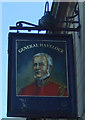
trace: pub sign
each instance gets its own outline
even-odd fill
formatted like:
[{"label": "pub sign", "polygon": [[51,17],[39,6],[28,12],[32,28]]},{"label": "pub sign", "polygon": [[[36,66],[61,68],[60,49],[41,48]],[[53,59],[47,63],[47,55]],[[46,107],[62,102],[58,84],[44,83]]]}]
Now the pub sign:
[{"label": "pub sign", "polygon": [[74,57],[73,42],[72,35],[56,35],[38,34],[18,33],[9,33],[9,39],[8,37],[9,42],[8,47],[8,102],[7,115],[10,117],[18,117],[39,118],[67,118],[71,117],[72,118],[77,117],[77,110],[76,89],[75,70],[74,61]]}]

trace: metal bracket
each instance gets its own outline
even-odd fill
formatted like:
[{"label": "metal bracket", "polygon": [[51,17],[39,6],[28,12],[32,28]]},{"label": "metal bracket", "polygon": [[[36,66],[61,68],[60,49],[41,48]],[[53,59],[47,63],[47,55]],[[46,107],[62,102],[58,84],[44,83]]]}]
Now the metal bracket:
[{"label": "metal bracket", "polygon": [[[39,31],[43,31],[44,30],[53,32],[60,31],[68,31],[69,32],[70,31],[77,32],[79,35],[81,27],[80,22],[79,11],[79,7],[78,2],[76,3],[73,13],[75,13],[75,15],[68,17],[66,17],[66,21],[63,20],[59,21],[56,20],[55,26],[53,23],[55,22],[55,20],[51,14],[51,12],[49,12],[49,5],[48,7],[49,3],[47,2],[46,1],[45,7],[45,11],[44,16],[38,21],[42,23],[43,24],[36,25],[28,22],[22,21],[17,22],[16,25],[17,26],[10,26],[10,30],[17,30],[18,33],[20,29],[21,30],[28,30],[29,33],[31,30],[37,30],[39,33]],[[66,23],[66,26],[65,27],[61,27],[60,29],[60,27],[56,27],[56,24],[59,23]],[[73,28],[68,27],[69,22],[71,24],[77,24],[79,25],[75,28],[71,27]],[[74,21],[73,18],[77,17],[76,16],[78,17],[78,21]],[[54,22],[49,22],[50,20],[51,17],[53,21]],[[55,27],[51,27],[53,24]],[[32,26],[33,27],[29,27],[28,25]],[[46,8],[47,6],[47,10],[46,12]],[[23,25],[27,25],[26,27]],[[52,25],[50,25],[51,23]],[[80,38],[80,35],[79,36]]]},{"label": "metal bracket", "polygon": [[19,27],[14,26],[10,26],[10,30],[28,30],[29,31],[33,30],[44,31],[42,30],[51,31],[71,31],[76,32],[80,31],[80,27],[74,28],[63,28],[61,27],[57,28],[59,27],[52,29],[50,27],[50,29],[42,27],[37,26],[39,27],[23,27],[17,26]]},{"label": "metal bracket", "polygon": [[[77,1],[74,7],[74,9],[72,15],[73,16],[70,16],[66,17],[66,27],[68,27],[68,23],[70,22],[68,22],[70,19],[72,24],[77,23],[78,27],[77,25],[77,28],[81,28],[80,20],[79,7],[79,3]],[[81,30],[77,31],[78,36],[80,39],[80,31]],[[77,16],[78,21],[74,21],[73,18],[74,20]],[[72,21],[73,21],[73,22],[72,23]]]}]

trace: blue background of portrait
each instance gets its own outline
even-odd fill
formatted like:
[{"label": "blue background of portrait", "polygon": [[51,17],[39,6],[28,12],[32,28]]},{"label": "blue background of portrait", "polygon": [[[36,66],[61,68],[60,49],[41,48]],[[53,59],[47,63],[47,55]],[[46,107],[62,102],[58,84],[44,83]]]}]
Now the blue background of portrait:
[{"label": "blue background of portrait", "polygon": [[[22,88],[27,85],[32,83],[33,81],[34,83],[33,74],[33,56],[38,53],[45,53],[51,56],[53,60],[53,69],[51,78],[52,78],[55,83],[61,84],[65,86],[67,86],[68,78],[67,80],[68,75],[67,66],[67,52],[66,43],[65,41],[53,40],[40,40],[42,41],[36,40],[28,40],[25,39],[21,40],[17,40],[16,45],[17,43],[17,56],[16,60],[17,66],[17,93],[21,87]],[[26,49],[27,45],[28,47],[29,45],[33,45],[30,47],[32,47],[34,48],[30,48]],[[63,50],[63,52],[58,50],[57,49],[57,48],[61,50]],[[40,46],[40,44],[43,44],[43,46]],[[35,46],[36,47],[33,47],[34,44]],[[37,48],[36,45],[36,43],[37,44]],[[21,52],[21,53],[19,52],[20,50]],[[25,50],[24,48],[25,46]],[[23,52],[22,50],[23,48]],[[47,46],[48,45],[50,46]]]}]

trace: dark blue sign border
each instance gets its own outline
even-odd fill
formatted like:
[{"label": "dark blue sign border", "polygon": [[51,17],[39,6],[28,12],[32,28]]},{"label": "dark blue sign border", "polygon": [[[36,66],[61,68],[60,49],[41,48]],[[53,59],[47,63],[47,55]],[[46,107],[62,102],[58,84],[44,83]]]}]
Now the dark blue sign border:
[{"label": "dark blue sign border", "polygon": [[[8,98],[7,115],[9,117],[20,117],[37,118],[77,118],[77,104],[76,87],[75,70],[74,50],[73,47],[73,40],[72,35],[54,35],[40,34],[36,34],[18,33],[9,33],[9,39],[8,37],[9,42],[8,47]],[[42,41],[43,40],[53,40],[57,42],[58,41],[65,41],[66,43],[67,56],[67,60],[68,64],[67,63],[68,77],[68,96],[66,97],[61,97],[63,96],[57,97],[58,96],[54,97],[42,96],[43,97],[35,96],[17,96],[16,93],[16,79],[17,75],[16,68],[16,41],[18,40],[22,40],[24,39],[33,41],[33,40],[37,41],[36,40]]]}]

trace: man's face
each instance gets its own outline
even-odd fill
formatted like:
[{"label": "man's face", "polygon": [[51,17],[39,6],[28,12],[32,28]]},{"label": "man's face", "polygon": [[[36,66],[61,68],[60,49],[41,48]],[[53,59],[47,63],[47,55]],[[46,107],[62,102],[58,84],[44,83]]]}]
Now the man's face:
[{"label": "man's face", "polygon": [[42,78],[45,74],[46,76],[48,65],[48,63],[47,59],[43,54],[42,56],[38,56],[34,57],[34,72],[35,78],[38,78],[36,79]]}]

